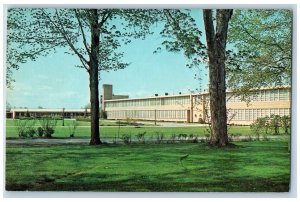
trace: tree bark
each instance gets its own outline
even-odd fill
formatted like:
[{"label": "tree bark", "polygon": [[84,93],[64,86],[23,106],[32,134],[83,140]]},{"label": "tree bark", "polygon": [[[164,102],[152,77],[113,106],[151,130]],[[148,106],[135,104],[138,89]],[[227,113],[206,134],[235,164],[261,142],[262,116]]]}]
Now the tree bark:
[{"label": "tree bark", "polygon": [[210,101],[211,123],[212,132],[211,137],[210,143],[213,145],[224,146],[228,145],[227,122],[226,97],[225,67],[225,54],[227,37],[228,27],[228,23],[232,14],[232,10],[218,9],[216,15],[216,34],[213,23],[212,10],[204,10],[203,13],[208,51],[209,65],[209,89]]},{"label": "tree bark", "polygon": [[95,145],[100,144],[102,143],[100,139],[99,120],[99,92],[98,87],[99,83],[98,78],[99,70],[98,72],[99,66],[99,61],[98,57],[99,57],[100,36],[100,32],[98,26],[98,11],[94,8],[91,12],[91,51],[89,65],[89,71],[90,93],[91,115],[91,136],[90,145]]}]

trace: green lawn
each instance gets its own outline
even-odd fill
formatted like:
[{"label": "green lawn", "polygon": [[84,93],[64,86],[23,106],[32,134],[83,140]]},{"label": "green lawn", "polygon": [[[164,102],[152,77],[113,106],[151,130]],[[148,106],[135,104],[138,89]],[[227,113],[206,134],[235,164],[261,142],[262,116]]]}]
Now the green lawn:
[{"label": "green lawn", "polygon": [[[100,127],[101,137],[105,138],[106,137],[113,137],[117,136],[122,137],[122,135],[130,135],[133,137],[140,133],[146,132],[145,137],[149,137],[153,136],[154,137],[159,133],[164,134],[164,137],[167,138],[174,134],[178,136],[180,134],[185,134],[189,135],[192,134],[198,136],[204,136],[205,134],[209,134],[207,127],[200,127],[202,126],[197,127],[193,126],[187,127],[159,127],[155,126],[151,127],[144,127],[142,126],[138,128],[133,127],[121,126],[119,131],[119,127],[115,126],[108,127]],[[229,134],[252,135],[250,127],[246,126],[232,126],[229,130]],[[69,126],[57,126],[54,133],[53,137],[60,138],[64,138],[69,137],[70,133],[68,127]],[[77,138],[90,138],[90,127],[79,127],[76,129],[75,136]],[[12,126],[8,126],[10,127],[6,127],[6,138],[18,138],[17,131],[16,127]]]},{"label": "green lawn", "polygon": [[[100,125],[103,126],[117,126],[119,125],[117,121],[111,120],[100,120]],[[15,122],[18,120],[10,119],[6,119],[6,126],[15,126]],[[90,126],[90,122],[88,121],[76,121],[78,124],[78,126]],[[64,125],[66,126],[71,125],[71,124],[74,120],[69,119],[65,119],[64,121]],[[57,126],[62,126],[63,121],[61,120],[57,120]],[[37,119],[35,122],[35,126],[40,126],[40,123]],[[150,123],[152,122],[150,122],[146,124],[149,125],[155,125]],[[122,122],[124,126],[124,124],[126,122]]]},{"label": "green lawn", "polygon": [[[225,149],[208,147],[204,144],[181,143],[175,144],[140,144],[122,145],[124,144],[95,146],[73,145],[41,146],[37,145],[29,146],[18,146],[7,145],[6,152],[6,190],[65,191],[147,191],[187,192],[191,191],[202,192],[284,192],[289,191],[290,167],[290,156],[287,139],[262,142],[235,142],[237,146]],[[189,156],[180,163],[180,157]]]}]

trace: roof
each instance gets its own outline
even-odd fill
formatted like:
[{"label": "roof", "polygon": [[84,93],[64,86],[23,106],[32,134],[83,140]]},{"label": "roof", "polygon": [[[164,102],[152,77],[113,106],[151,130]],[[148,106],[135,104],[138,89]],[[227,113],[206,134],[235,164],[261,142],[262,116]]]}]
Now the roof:
[{"label": "roof", "polygon": [[[111,102],[124,101],[141,100],[149,99],[166,98],[179,97],[203,95],[206,95],[210,93],[208,92],[198,92],[200,93],[186,94],[173,95],[161,96],[156,96],[140,98],[124,98],[118,99],[104,100],[104,102]],[[288,85],[284,86],[270,87],[263,87],[259,89],[254,89],[250,91],[261,90],[278,89],[286,88],[290,88],[290,86],[286,86]],[[230,89],[226,91],[228,92],[226,93],[231,93],[235,91],[231,89]]]},{"label": "roof", "polygon": [[[44,108],[43,109],[37,108],[15,108],[10,110],[12,111],[10,112],[62,112],[63,110],[62,108],[46,108],[48,109]],[[82,112],[85,112],[85,109],[64,109],[64,113],[65,112],[80,112],[78,113]],[[90,112],[90,109],[87,109],[87,112]]]}]

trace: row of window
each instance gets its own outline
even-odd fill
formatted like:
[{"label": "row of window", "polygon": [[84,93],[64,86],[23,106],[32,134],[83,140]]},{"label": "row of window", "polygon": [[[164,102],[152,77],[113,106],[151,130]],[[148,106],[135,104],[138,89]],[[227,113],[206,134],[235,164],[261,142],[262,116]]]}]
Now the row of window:
[{"label": "row of window", "polygon": [[[253,91],[253,95],[250,96],[250,100],[253,101],[283,101],[290,100],[290,91],[287,89],[274,89],[270,90],[262,90],[254,92]],[[230,93],[226,95],[232,97],[228,97],[228,102],[241,102],[242,97],[240,96],[232,96],[232,94]]]},{"label": "row of window", "polygon": [[290,115],[290,109],[288,108],[275,108],[271,109],[232,109],[230,110],[229,108],[228,120],[233,120],[254,121],[258,118],[264,117],[268,116],[269,117],[273,114],[279,115],[282,116],[286,115]]},{"label": "row of window", "polygon": [[188,96],[180,96],[182,97],[177,97],[159,98],[144,99],[138,100],[132,100],[120,101],[106,102],[105,104],[107,108],[112,107],[119,107],[138,106],[153,106],[172,105],[183,105],[190,104],[190,97]]},{"label": "row of window", "polygon": [[123,110],[121,111],[107,111],[107,115],[108,119],[124,119],[128,118],[135,119],[155,119],[156,116],[156,119],[184,119],[184,121],[187,117],[187,112],[184,110]]},{"label": "row of window", "polygon": [[[190,104],[190,97],[188,96],[182,96],[178,97],[154,98],[137,100],[115,101],[112,102],[106,101],[105,104],[107,108],[114,107],[122,107],[149,106],[153,106],[174,105],[186,105]],[[290,91],[287,89],[271,89],[269,90],[260,90],[253,93],[250,98],[251,101],[285,101],[290,100]],[[240,96],[235,96],[230,93],[227,93],[227,96],[228,102],[241,102],[242,97]],[[195,96],[196,103],[200,98],[200,96]],[[209,96],[206,96],[206,100],[209,101]]]},{"label": "row of window", "polygon": [[[62,116],[63,113],[61,112],[16,112],[15,114],[15,118],[22,117],[30,116],[31,117],[36,117],[49,116],[53,117],[54,116]],[[73,117],[89,115],[91,113],[77,112],[65,112],[64,115],[64,117]]]}]

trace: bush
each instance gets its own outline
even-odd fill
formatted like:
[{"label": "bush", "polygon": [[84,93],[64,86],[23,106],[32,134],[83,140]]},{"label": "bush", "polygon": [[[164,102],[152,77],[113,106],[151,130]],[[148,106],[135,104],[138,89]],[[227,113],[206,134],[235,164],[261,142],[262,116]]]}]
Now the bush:
[{"label": "bush", "polygon": [[198,143],[198,137],[192,134],[190,134],[188,138],[188,142],[194,143]]},{"label": "bush", "polygon": [[262,132],[266,126],[266,123],[267,119],[265,118],[257,118],[257,120],[250,125],[250,128],[253,132],[259,141],[260,137],[260,136]]},{"label": "bush", "polygon": [[179,134],[178,137],[178,139],[183,140],[187,140],[185,139],[189,136],[186,134]]},{"label": "bush", "polygon": [[122,135],[122,138],[121,138],[125,144],[130,144],[131,142],[131,135]]},{"label": "bush", "polygon": [[43,131],[44,136],[47,138],[51,138],[55,131],[54,129],[57,123],[57,119],[54,117],[49,117],[45,116],[40,119],[40,123]]},{"label": "bush", "polygon": [[146,132],[142,132],[144,133],[140,133],[136,135],[138,142],[140,142],[144,144],[145,144],[145,136]]},{"label": "bush", "polygon": [[38,127],[37,130],[38,136],[41,137],[43,136],[44,132],[42,127]]},{"label": "bush", "polygon": [[35,124],[35,120],[33,119],[27,118],[29,119],[24,118],[23,119],[19,119],[15,121],[15,123],[17,130],[18,136],[21,138],[33,138],[36,133],[34,126]]},{"label": "bush", "polygon": [[198,121],[198,123],[203,124],[205,124],[205,121],[201,118],[199,118]]},{"label": "bush", "polygon": [[273,129],[273,134],[275,135],[279,135],[279,131],[281,120],[280,116],[278,115],[276,115],[272,114],[270,118],[270,128]]},{"label": "bush", "polygon": [[170,142],[173,143],[175,143],[176,138],[176,134],[172,134],[170,138]]},{"label": "bush", "polygon": [[73,120],[68,127],[70,135],[70,137],[74,137],[75,136],[75,132],[77,128],[78,124],[78,122],[74,120]]},{"label": "bush", "polygon": [[89,122],[91,122],[91,118],[89,117],[76,117],[76,121]]},{"label": "bush", "polygon": [[161,143],[162,143],[164,138],[164,134],[162,133],[156,132],[156,143],[160,144]]},{"label": "bush", "polygon": [[288,135],[290,134],[291,120],[290,116],[288,116],[284,115],[286,116],[281,117],[281,126],[283,127],[284,131],[285,134]]},{"label": "bush", "polygon": [[100,114],[100,118],[103,119],[107,119],[107,112],[103,110],[101,110]]}]

